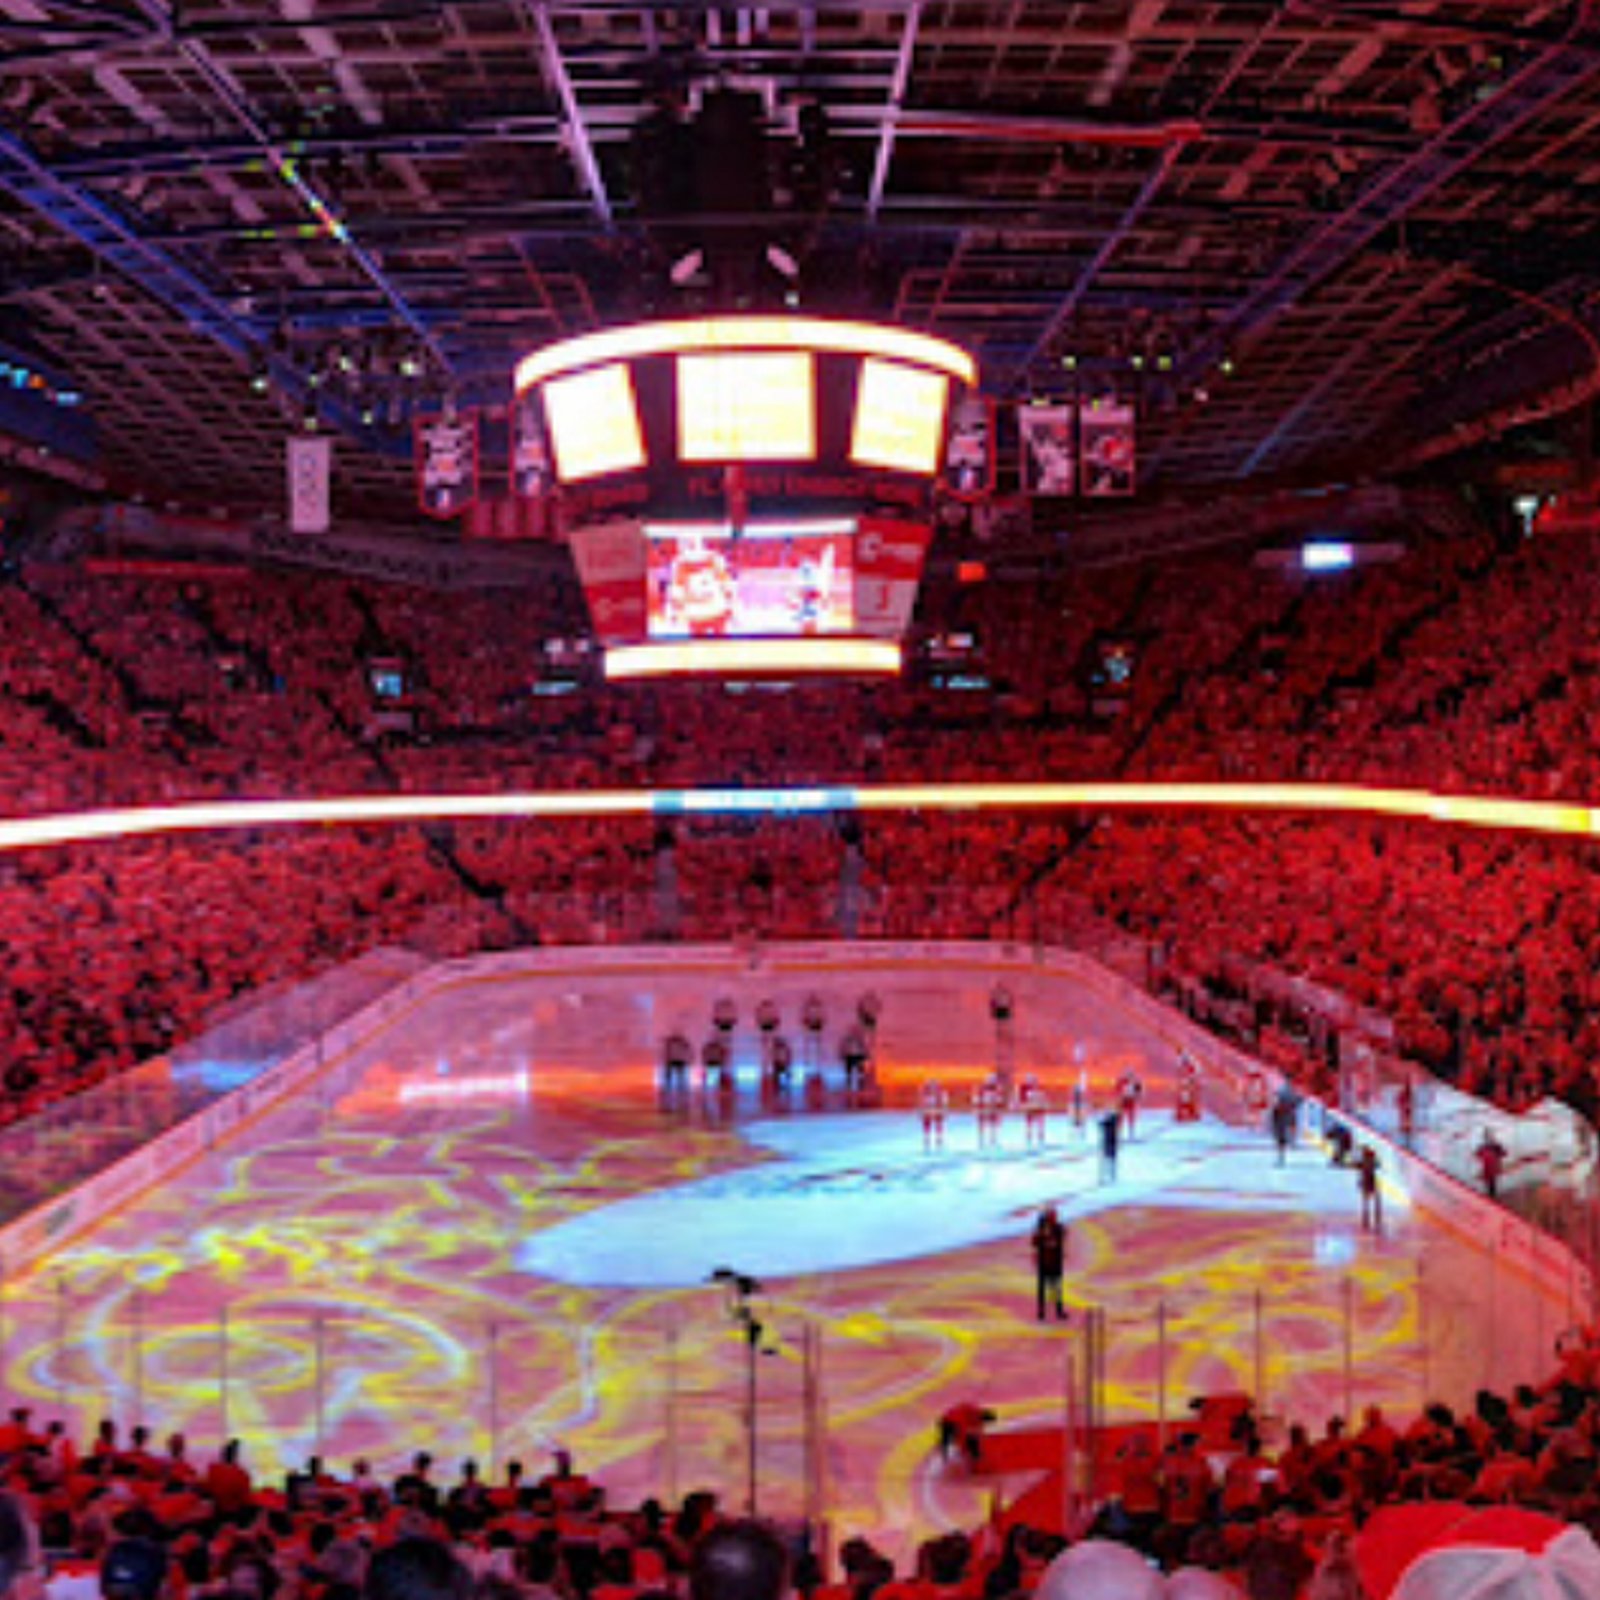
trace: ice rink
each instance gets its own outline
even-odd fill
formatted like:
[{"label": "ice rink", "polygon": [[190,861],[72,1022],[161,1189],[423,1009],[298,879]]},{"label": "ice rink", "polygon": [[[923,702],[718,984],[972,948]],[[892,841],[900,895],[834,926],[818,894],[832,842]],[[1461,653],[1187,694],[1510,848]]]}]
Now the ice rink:
[{"label": "ice rink", "polygon": [[[1068,1300],[1107,1314],[1105,1412],[1112,1420],[1185,1416],[1193,1395],[1248,1389],[1271,1417],[1312,1421],[1373,1402],[1404,1412],[1435,1396],[1461,1401],[1487,1379],[1537,1375],[1571,1313],[1411,1204],[1391,1171],[1381,1238],[1360,1231],[1355,1183],[1309,1132],[1283,1166],[1223,1072],[1207,1070],[1201,1122],[1174,1123],[1172,1086],[1186,1025],[1093,969],[904,951],[845,958],[812,951],[533,954],[460,970],[331,1066],[320,1082],[3,1289],[0,1324],[7,1395],[87,1431],[102,1414],[187,1432],[201,1455],[238,1433],[258,1474],[274,1474],[319,1449],[341,1470],[359,1453],[389,1469],[412,1450],[539,1466],[558,1443],[623,1501],[710,1486],[741,1507],[749,1484],[748,1384],[756,1384],[756,1485],[762,1511],[796,1514],[820,1500],[840,1537],[864,1531],[903,1549],[919,1532],[980,1517],[993,1489],[1014,1497],[1026,1482],[975,1480],[931,1451],[940,1411],[967,1398],[994,1409],[1002,1428],[1059,1421],[1078,1321],[1037,1322],[1027,1235],[1040,1205],[1056,1203],[1069,1225]],[[1053,1101],[1044,1142],[1030,1146],[1013,1112],[993,1149],[979,1149],[969,1096],[996,1056],[988,995],[1001,978],[1014,993],[1016,1072],[1038,1074]],[[682,1028],[698,1046],[721,996],[736,1002],[737,1091],[659,1102],[656,1070],[662,1036]],[[1137,1132],[1107,1179],[1093,1132],[1066,1113],[1080,1080],[1100,1110],[1130,1067],[1147,1085]],[[836,1044],[867,988],[883,1000],[877,1047],[882,1107],[850,1105],[841,1087]],[[775,1000],[798,1057],[793,1093],[776,1105],[758,1092],[755,1005]],[[824,1084],[807,1092],[798,1011],[812,992],[826,1007]],[[944,1150],[925,1150],[915,1099],[936,1074],[953,1101]],[[758,1281],[748,1306],[762,1329],[753,1360],[718,1268]]]}]

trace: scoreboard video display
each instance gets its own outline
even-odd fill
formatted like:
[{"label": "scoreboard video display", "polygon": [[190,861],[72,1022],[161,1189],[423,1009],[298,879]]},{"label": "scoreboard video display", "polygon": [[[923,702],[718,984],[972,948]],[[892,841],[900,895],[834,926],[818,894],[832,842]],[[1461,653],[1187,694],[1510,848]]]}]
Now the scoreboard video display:
[{"label": "scoreboard video display", "polygon": [[572,549],[610,678],[699,671],[756,675],[813,671],[897,672],[901,664],[899,644],[909,624],[931,535],[927,525],[872,516],[847,519],[762,519],[737,530],[726,524],[651,522],[624,519],[579,530],[571,538]]},{"label": "scoreboard video display", "polygon": [[651,639],[727,636],[811,637],[852,633],[855,624],[854,525],[850,523],[756,525],[736,533],[725,526],[645,525],[647,559],[647,636]]},{"label": "scoreboard video display", "polygon": [[681,673],[896,672],[930,537],[929,504],[942,459],[952,400],[977,382],[974,359],[952,344],[911,330],[811,317],[731,316],[643,324],[579,337],[535,352],[517,369],[518,434],[540,442],[551,463],[567,536],[612,677]]}]

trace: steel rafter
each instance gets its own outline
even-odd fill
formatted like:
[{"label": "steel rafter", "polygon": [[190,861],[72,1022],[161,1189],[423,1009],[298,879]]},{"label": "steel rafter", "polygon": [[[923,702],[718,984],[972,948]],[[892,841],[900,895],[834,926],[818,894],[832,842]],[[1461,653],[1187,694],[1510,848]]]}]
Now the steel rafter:
[{"label": "steel rafter", "polygon": [[912,0],[905,8],[896,60],[880,127],[866,202],[866,216],[869,224],[876,222],[886,189],[895,143],[914,64],[922,10],[921,0]]},{"label": "steel rafter", "polygon": [[615,229],[612,205],[580,102],[549,15],[549,7],[540,0],[520,0],[521,8],[533,24],[539,39],[543,63],[563,109],[563,131],[580,178],[603,229],[608,233]]},{"label": "steel rafter", "polygon": [[[87,191],[61,180],[24,141],[0,128],[0,186],[110,267],[177,315],[184,324],[239,359],[260,364],[284,393],[302,401],[313,392],[306,375],[262,343],[257,333],[219,292],[159,247],[144,239],[125,217]],[[329,420],[351,432],[360,432],[355,414],[336,403],[322,403]]]},{"label": "steel rafter", "polygon": [[[1371,354],[1375,346],[1398,330],[1435,296],[1446,290],[1455,279],[1455,270],[1446,267],[1393,307],[1368,334],[1347,343],[1343,353],[1323,370],[1319,377],[1303,390],[1241,464],[1234,476],[1245,478],[1263,469],[1279,446],[1294,433],[1304,419]],[[1382,289],[1384,280],[1379,280],[1374,292]]]},{"label": "steel rafter", "polygon": [[1516,71],[1496,93],[1473,104],[1412,155],[1383,172],[1359,194],[1354,203],[1297,243],[1206,337],[1187,352],[1179,364],[1180,378],[1192,382],[1202,377],[1241,340],[1260,331],[1290,305],[1306,296],[1388,227],[1397,222],[1482,157],[1492,146],[1508,138],[1600,70],[1600,60],[1592,50],[1600,0],[1582,0],[1567,35]]},{"label": "steel rafter", "polygon": [[272,164],[279,178],[293,190],[319,225],[338,242],[367,279],[374,286],[447,376],[452,368],[450,358],[440,341],[374,256],[353,235],[247,103],[229,74],[220,67],[204,45],[179,33],[176,16],[165,0],[132,0],[154,25],[171,35],[178,53],[199,73],[217,100]]},{"label": "steel rafter", "polygon": [[1169,145],[1163,148],[1155,165],[1142,182],[1137,194],[1117,224],[1104,238],[1011,374],[1006,387],[1013,391],[1025,383],[1034,364],[1077,313],[1097,279],[1123,242],[1129,238],[1162,190],[1176,161],[1181,146]]}]

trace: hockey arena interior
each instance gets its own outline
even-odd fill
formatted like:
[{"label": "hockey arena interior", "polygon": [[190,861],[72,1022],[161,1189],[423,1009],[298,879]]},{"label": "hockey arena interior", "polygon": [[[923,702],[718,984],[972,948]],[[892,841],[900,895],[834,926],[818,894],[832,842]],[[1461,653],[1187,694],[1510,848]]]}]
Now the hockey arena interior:
[{"label": "hockey arena interior", "polygon": [[0,0],[0,1600],[1600,1600],[1600,762],[1600,5],[1594,0],[804,0],[761,6],[550,0]]}]

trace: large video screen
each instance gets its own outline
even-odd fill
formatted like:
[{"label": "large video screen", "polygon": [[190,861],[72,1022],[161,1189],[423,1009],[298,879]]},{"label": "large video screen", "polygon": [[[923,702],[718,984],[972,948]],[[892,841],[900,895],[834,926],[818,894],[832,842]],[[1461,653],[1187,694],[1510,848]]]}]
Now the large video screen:
[{"label": "large video screen", "polygon": [[813,361],[808,354],[719,352],[711,354],[680,356],[677,363],[679,456],[685,462],[809,461],[816,453]]},{"label": "large video screen", "polygon": [[943,441],[949,380],[942,374],[868,358],[862,362],[849,459],[856,464],[931,476],[937,470]]},{"label": "large video screen", "polygon": [[643,467],[647,460],[631,375],[626,365],[615,364],[551,381],[543,392],[558,477],[565,484]]},{"label": "large video screen", "polygon": [[810,523],[794,522],[747,526],[736,533],[724,525],[646,524],[647,637],[651,640],[730,637],[801,637],[852,633],[855,626],[854,524],[848,520]]}]

